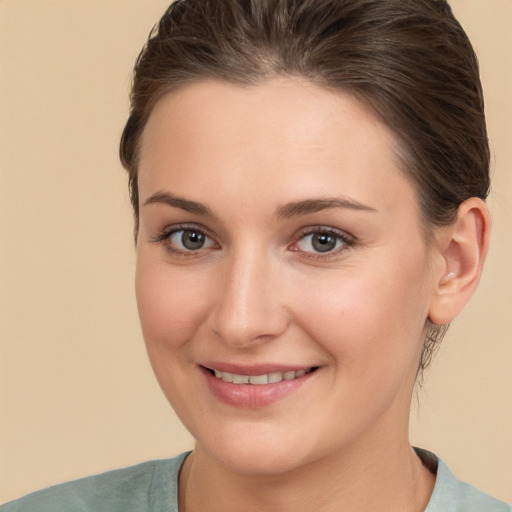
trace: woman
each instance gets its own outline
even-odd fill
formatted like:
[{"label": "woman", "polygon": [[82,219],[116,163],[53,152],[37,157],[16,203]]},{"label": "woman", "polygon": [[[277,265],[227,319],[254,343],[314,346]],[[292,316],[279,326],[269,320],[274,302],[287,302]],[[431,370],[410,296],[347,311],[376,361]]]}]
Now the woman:
[{"label": "woman", "polygon": [[141,323],[151,363],[164,393],[196,441],[194,452],[169,461],[152,462],[53,488],[5,506],[5,511],[18,510],[280,510],[427,510],[502,511],[510,507],[458,481],[435,455],[409,447],[408,420],[412,391],[445,329],[467,303],[478,283],[489,242],[490,220],[484,201],[489,189],[489,155],[476,57],[446,2],[389,0],[242,1],[184,0],[170,6],[137,62],[132,95],[132,110],[121,140],[121,158],[129,174],[137,249],[136,289]]}]

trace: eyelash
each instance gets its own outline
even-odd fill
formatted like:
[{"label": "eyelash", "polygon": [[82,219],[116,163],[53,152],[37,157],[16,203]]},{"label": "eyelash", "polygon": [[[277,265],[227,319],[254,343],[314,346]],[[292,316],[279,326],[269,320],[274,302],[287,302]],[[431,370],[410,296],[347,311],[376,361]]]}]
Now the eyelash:
[{"label": "eyelash", "polygon": [[324,253],[318,252],[301,251],[298,249],[290,249],[298,252],[302,252],[303,257],[317,261],[325,261],[337,257],[348,249],[356,245],[356,239],[351,235],[345,232],[323,226],[313,226],[302,229],[297,236],[291,247],[295,246],[300,242],[306,239],[306,237],[314,235],[327,235],[332,237],[342,243],[341,247],[335,249]]},{"label": "eyelash", "polygon": [[[338,256],[343,252],[352,247],[356,244],[356,239],[347,233],[323,226],[313,226],[304,229],[298,233],[293,242],[289,247],[289,250],[302,253],[302,257],[317,261],[328,260]],[[201,249],[195,250],[181,250],[176,248],[171,245],[170,240],[173,235],[183,231],[190,231],[203,236],[211,241],[218,246],[214,240],[205,229],[196,225],[176,225],[171,228],[166,228],[151,240],[156,243],[163,243],[167,251],[171,254],[180,257],[196,257],[201,253]],[[295,246],[308,237],[313,235],[326,235],[334,238],[342,243],[341,247],[324,252],[302,251]]]},{"label": "eyelash", "polygon": [[196,251],[192,250],[181,250],[176,248],[171,245],[170,240],[173,235],[183,231],[188,231],[196,233],[203,236],[208,239],[213,241],[213,237],[208,234],[206,230],[196,225],[176,225],[171,228],[166,228],[151,240],[156,243],[160,243],[164,244],[166,250],[172,255],[182,257],[197,257],[200,249]]}]

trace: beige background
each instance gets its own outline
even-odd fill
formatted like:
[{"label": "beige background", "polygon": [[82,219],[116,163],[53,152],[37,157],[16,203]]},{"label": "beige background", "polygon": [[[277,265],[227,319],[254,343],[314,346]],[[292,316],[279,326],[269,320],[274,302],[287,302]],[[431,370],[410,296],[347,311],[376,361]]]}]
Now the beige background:
[{"label": "beige background", "polygon": [[[0,257],[1,352],[0,357],[0,502],[50,484],[153,458],[168,457],[190,447],[192,441],[176,419],[157,386],[147,362],[136,315],[133,288],[134,255],[125,176],[117,158],[118,139],[127,113],[127,94],[132,64],[153,23],[164,10],[167,0],[0,0]],[[494,158],[494,190],[490,203],[494,219],[493,247],[479,292],[450,332],[412,412],[412,441],[441,455],[458,476],[503,499],[512,501],[512,306],[512,59],[512,0],[453,0],[453,6],[480,54]]]}]

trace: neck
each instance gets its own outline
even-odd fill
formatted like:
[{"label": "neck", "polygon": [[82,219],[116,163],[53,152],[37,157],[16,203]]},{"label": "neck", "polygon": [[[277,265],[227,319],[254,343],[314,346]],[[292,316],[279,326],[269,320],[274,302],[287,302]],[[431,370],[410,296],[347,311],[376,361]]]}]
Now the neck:
[{"label": "neck", "polygon": [[328,456],[282,474],[260,475],[237,474],[213,459],[199,446],[185,462],[180,475],[179,490],[179,511],[184,512],[197,512],[207,510],[211,512],[259,511],[278,512],[304,512],[313,510],[355,512],[371,510],[394,511],[424,511],[434,486],[435,478],[424,466],[409,444],[405,436],[405,441],[397,439],[392,443],[379,443],[363,451],[354,446],[340,453],[333,453]]}]

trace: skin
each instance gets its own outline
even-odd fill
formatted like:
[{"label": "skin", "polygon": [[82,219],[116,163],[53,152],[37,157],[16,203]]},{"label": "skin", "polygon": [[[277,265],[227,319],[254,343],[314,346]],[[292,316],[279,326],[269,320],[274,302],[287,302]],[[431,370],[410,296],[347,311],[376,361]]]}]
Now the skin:
[{"label": "skin", "polygon": [[[440,231],[437,246],[426,248],[415,190],[400,169],[392,133],[351,96],[328,91],[300,79],[278,78],[247,88],[211,81],[188,85],[163,97],[154,108],[143,134],[139,166],[140,224],[137,246],[136,292],[142,328],[152,366],[166,397],[196,440],[194,454],[186,460],[179,479],[180,510],[359,511],[368,510],[419,511],[425,508],[434,485],[434,475],[424,468],[408,443],[408,419],[411,396],[429,315],[434,317],[457,291],[441,281],[453,267],[459,274],[462,251],[450,231]],[[319,367],[304,385],[271,405],[244,409],[220,401],[208,388],[199,366],[209,360],[245,365],[265,363]],[[320,254],[312,244],[312,233],[328,229],[336,242],[336,249]],[[181,243],[182,227],[207,234],[204,247],[189,251]],[[482,207],[469,205],[465,232],[478,229]],[[340,200],[340,204],[317,203],[319,199]]]}]

